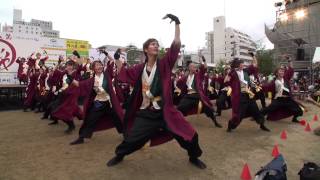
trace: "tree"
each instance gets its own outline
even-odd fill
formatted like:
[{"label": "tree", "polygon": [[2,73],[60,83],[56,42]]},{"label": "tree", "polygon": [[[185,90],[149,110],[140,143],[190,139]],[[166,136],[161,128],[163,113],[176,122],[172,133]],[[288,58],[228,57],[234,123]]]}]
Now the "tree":
[{"label": "tree", "polygon": [[221,59],[218,63],[216,67],[217,74],[218,73],[223,73],[224,71],[224,69],[227,64],[228,63],[224,62],[226,61]]},{"label": "tree", "polygon": [[258,49],[256,56],[256,57],[258,61],[259,72],[265,75],[269,75],[270,74],[274,71],[275,67],[273,59],[273,54],[274,54],[273,50],[266,50],[263,48],[259,50]]}]

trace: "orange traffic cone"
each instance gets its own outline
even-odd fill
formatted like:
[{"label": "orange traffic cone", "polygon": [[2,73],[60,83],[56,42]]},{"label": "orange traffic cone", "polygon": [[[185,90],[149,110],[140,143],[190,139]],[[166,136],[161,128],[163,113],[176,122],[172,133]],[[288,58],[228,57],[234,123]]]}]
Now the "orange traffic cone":
[{"label": "orange traffic cone", "polygon": [[311,130],[310,124],[308,122],[307,125],[305,129],[305,131],[310,132]]},{"label": "orange traffic cone", "polygon": [[272,151],[272,155],[275,159],[280,153],[279,152],[278,145],[275,145]]},{"label": "orange traffic cone", "polygon": [[283,139],[283,140],[287,139],[287,134],[285,130],[283,130],[281,134],[281,139]]},{"label": "orange traffic cone", "polygon": [[243,168],[242,172],[241,177],[242,180],[251,180],[252,179],[249,167],[247,164],[248,163],[246,163]]},{"label": "orange traffic cone", "polygon": [[299,121],[302,126],[305,126],[306,122],[307,121],[303,119]]},{"label": "orange traffic cone", "polygon": [[316,115],[314,115],[313,119],[314,121],[318,121],[318,116]]}]

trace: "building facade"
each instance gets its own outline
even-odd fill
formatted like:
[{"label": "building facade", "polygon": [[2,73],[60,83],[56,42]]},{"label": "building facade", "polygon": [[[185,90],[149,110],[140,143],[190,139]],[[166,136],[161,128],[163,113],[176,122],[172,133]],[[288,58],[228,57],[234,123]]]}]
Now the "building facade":
[{"label": "building facade", "polygon": [[22,18],[22,10],[14,9],[13,20],[13,33],[18,36],[29,37],[39,37],[37,36],[52,38],[59,38],[60,36],[60,32],[56,30],[53,30],[53,26],[51,21],[46,21],[33,19],[29,22],[24,21]]},{"label": "building facade", "polygon": [[252,60],[252,57],[248,53],[249,51],[254,52],[256,51],[256,45],[252,39],[249,35],[240,31],[230,27],[226,27],[226,21],[224,16],[220,16],[214,18],[213,26],[214,24],[214,30],[206,33],[206,47],[204,51],[207,56],[209,60],[210,58],[211,63],[217,64],[221,61],[225,62],[229,62],[235,58],[240,58],[238,59],[244,60],[245,64],[249,64]]}]

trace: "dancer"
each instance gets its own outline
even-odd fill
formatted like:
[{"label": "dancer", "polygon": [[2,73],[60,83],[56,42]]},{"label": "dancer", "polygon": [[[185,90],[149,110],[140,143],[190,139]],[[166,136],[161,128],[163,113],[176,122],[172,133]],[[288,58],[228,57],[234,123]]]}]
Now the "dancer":
[{"label": "dancer", "polygon": [[65,131],[65,133],[69,134],[70,133],[75,129],[75,125],[74,124],[73,119],[75,116],[79,118],[77,119],[82,119],[82,112],[78,105],[79,89],[74,85],[70,83],[75,79],[75,80],[79,80],[80,78],[75,68],[76,65],[74,61],[70,60],[66,62],[65,68],[65,72],[63,72],[57,71],[59,79],[59,80],[62,84],[62,86],[58,91],[60,95],[59,96],[59,101],[58,99],[59,104],[51,113],[51,118],[53,118],[54,122],[50,124],[55,124],[59,121],[56,120],[61,120],[66,123],[68,127]]},{"label": "dancer", "polygon": [[293,98],[291,93],[290,80],[293,77],[294,71],[292,67],[292,63],[289,59],[288,63],[288,67],[287,68],[281,67],[277,69],[275,73],[276,75],[276,80],[272,82],[271,86],[272,88],[271,92],[273,92],[274,98],[269,106],[265,108],[261,111],[263,115],[268,115],[267,119],[275,121],[278,120],[288,117],[293,116],[292,121],[293,122],[297,123],[299,122],[297,118],[303,115],[303,111],[300,107],[300,106]]},{"label": "dancer", "polygon": [[102,61],[93,61],[93,67],[94,73],[93,77],[86,80],[80,81],[73,80],[72,83],[81,88],[80,89],[80,93],[84,98],[84,120],[82,125],[79,131],[79,138],[69,144],[73,145],[80,144],[84,143],[84,138],[91,138],[94,131],[108,129],[116,126],[118,133],[122,133],[122,128],[123,112],[118,99],[114,90],[111,78],[109,73],[110,69],[107,68],[105,72],[103,72],[104,67]]},{"label": "dancer", "polygon": [[258,62],[254,59],[252,63],[248,68],[244,69],[244,65],[242,60],[236,58],[232,61],[231,72],[227,76],[225,80],[230,83],[232,90],[231,100],[232,104],[232,117],[229,121],[228,125],[227,132],[230,132],[236,128],[241,122],[244,117],[252,116],[259,125],[261,130],[266,131],[270,131],[264,124],[265,120],[263,116],[260,112],[255,100],[253,99],[254,95],[250,89],[250,84],[249,75],[252,74],[252,69],[256,67]]},{"label": "dancer", "polygon": [[217,110],[216,112],[216,116],[221,116],[221,113],[223,109],[227,109],[231,108],[231,94],[232,90],[230,86],[229,86],[227,81],[225,84],[225,80],[231,69],[229,65],[225,65],[224,68],[224,73],[216,78],[215,81],[215,86],[217,90],[218,88],[218,97],[216,101]]},{"label": "dancer", "polygon": [[175,38],[170,48],[161,60],[156,60],[159,53],[159,45],[157,40],[153,39],[149,39],[144,43],[143,48],[146,58],[146,62],[126,69],[122,67],[119,73],[119,81],[127,82],[134,86],[128,107],[126,111],[124,122],[125,128],[125,140],[115,149],[116,156],[111,159],[106,166],[113,166],[121,162],[124,157],[143,147],[146,142],[151,139],[151,146],[163,143],[175,138],[181,146],[188,151],[189,161],[199,168],[203,169],[207,167],[199,158],[202,153],[198,141],[198,136],[193,128],[184,118],[181,112],[177,111],[173,104],[172,96],[171,75],[172,69],[177,59],[180,49],[181,44],[180,39],[180,22],[178,18],[171,14],[164,16],[175,22]]},{"label": "dancer", "polygon": [[188,68],[189,74],[183,78],[181,78],[178,83],[177,81],[177,86],[181,89],[183,96],[177,108],[180,112],[182,112],[185,117],[189,114],[200,113],[205,113],[207,117],[211,118],[212,122],[216,125],[214,126],[221,128],[222,126],[218,123],[214,114],[214,110],[212,106],[213,106],[209,98],[205,95],[203,86],[204,76],[207,67],[206,62],[204,56],[201,56],[203,62],[200,66],[198,71],[193,62],[188,62]]},{"label": "dancer", "polygon": [[27,84],[28,78],[27,74],[28,72],[28,66],[25,58],[21,58],[19,56],[16,61],[16,63],[18,63],[19,64],[18,69],[17,76],[19,80],[20,85],[21,84],[24,83],[22,84]]}]

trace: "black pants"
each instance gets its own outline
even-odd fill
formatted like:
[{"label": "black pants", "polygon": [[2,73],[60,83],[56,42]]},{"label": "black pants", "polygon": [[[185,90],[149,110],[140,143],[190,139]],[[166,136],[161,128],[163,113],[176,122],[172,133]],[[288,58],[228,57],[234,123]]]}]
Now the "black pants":
[{"label": "black pants", "polygon": [[229,121],[229,126],[231,129],[235,129],[241,122],[243,118],[250,117],[250,116],[253,117],[256,122],[261,125],[264,124],[265,119],[261,112],[260,112],[255,100],[256,99],[250,99],[248,94],[246,93],[241,93],[240,96],[239,113],[240,119],[231,119],[231,121]]},{"label": "black pants", "polygon": [[264,122],[264,116],[261,114],[259,109],[256,103],[255,99],[250,99],[248,94],[246,93],[241,93],[240,100],[240,119],[244,118],[248,116],[252,116],[257,123],[260,124]]},{"label": "black pants", "polygon": [[139,149],[143,147],[145,143],[149,141],[153,136],[161,130],[170,132],[180,145],[183,148],[187,151],[190,158],[197,158],[201,156],[202,152],[199,145],[198,140],[198,135],[196,134],[190,142],[185,140],[181,137],[175,134],[168,129],[164,120],[163,119],[163,114],[162,110],[158,111],[145,110],[141,110],[137,112],[132,129],[121,144],[116,148],[116,152],[117,156],[124,156],[130,154]]},{"label": "black pants", "polygon": [[[196,94],[188,94],[183,97],[180,102],[177,108],[184,116],[186,116],[188,112],[194,108],[198,108],[198,104],[200,100],[199,94],[195,93]],[[212,119],[215,119],[214,112],[214,110],[213,109],[208,107],[203,104],[203,106],[201,112],[203,112],[207,115],[206,116]]]},{"label": "black pants", "polygon": [[303,115],[303,111],[302,110],[299,106],[297,102],[296,102],[290,97],[279,97],[276,99],[272,100],[271,104],[267,107],[262,110],[262,114],[265,115],[274,111],[282,108],[292,112],[294,116],[294,118],[296,118]]},{"label": "black pants", "polygon": [[218,114],[221,114],[222,109],[226,109],[226,103],[228,104],[228,108],[232,107],[231,106],[231,98],[227,96],[227,92],[225,91],[221,91],[221,92],[218,97],[216,101],[217,111]]},{"label": "black pants", "polygon": [[258,92],[257,93],[254,89],[253,93],[255,94],[255,99],[258,100],[259,99],[261,103],[263,109],[264,108],[266,107],[265,96],[264,92],[261,90]]},{"label": "black pants", "polygon": [[84,122],[82,126],[79,131],[79,137],[82,138],[91,138],[92,135],[95,129],[97,124],[101,119],[102,117],[106,116],[110,116],[116,128],[119,133],[122,133],[122,125],[120,120],[116,113],[111,107],[109,102],[100,102],[101,104],[102,105],[98,107],[93,103],[90,109],[88,110],[87,115],[84,120]]},{"label": "black pants", "polygon": [[62,101],[62,97],[61,97],[54,95],[54,97],[53,97],[51,102],[48,102],[47,108],[46,108],[43,116],[47,118],[51,113],[51,112],[57,108],[61,102]]}]

